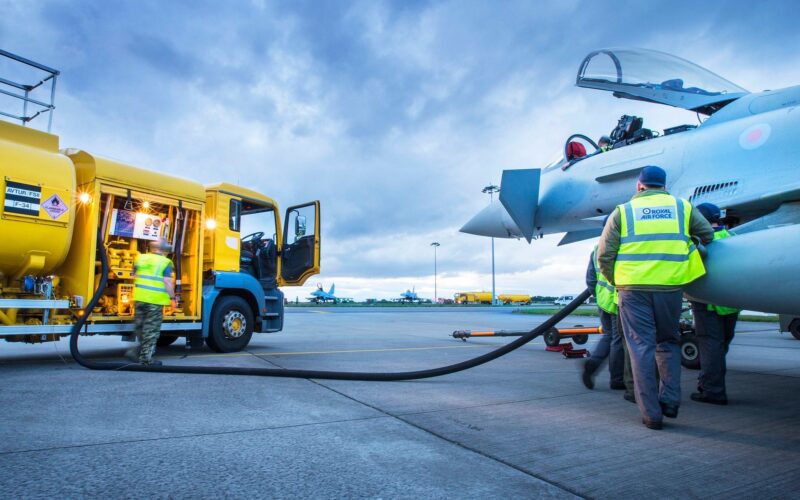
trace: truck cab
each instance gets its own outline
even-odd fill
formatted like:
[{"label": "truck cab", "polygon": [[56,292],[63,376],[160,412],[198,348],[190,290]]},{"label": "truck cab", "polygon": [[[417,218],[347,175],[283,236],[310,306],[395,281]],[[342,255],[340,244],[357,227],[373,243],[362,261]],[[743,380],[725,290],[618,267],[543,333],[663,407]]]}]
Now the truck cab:
[{"label": "truck cab", "polygon": [[206,195],[203,255],[203,335],[211,348],[220,352],[238,351],[246,346],[253,332],[276,332],[282,330],[284,298],[279,286],[299,286],[320,270],[320,203],[316,201],[286,208],[282,226],[278,204],[274,200],[255,191],[227,183],[206,186]]}]

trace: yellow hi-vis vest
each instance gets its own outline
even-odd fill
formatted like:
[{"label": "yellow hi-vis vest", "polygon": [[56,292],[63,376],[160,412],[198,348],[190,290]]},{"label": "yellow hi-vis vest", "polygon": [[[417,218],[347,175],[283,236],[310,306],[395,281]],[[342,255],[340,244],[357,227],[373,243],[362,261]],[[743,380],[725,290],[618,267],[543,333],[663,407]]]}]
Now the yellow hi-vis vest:
[{"label": "yellow hi-vis vest", "polygon": [[595,289],[595,294],[598,307],[609,314],[618,314],[617,297],[617,292],[615,287],[609,283],[605,277],[600,271],[599,263],[597,259],[597,247],[596,245],[592,255],[592,260],[597,278],[597,283]]},{"label": "yellow hi-vis vest", "polygon": [[[721,316],[733,314],[738,313],[739,309],[716,305],[708,304],[707,309]],[[727,230],[723,228],[715,232],[714,236],[714,240],[726,238],[730,236],[730,234]]]},{"label": "yellow hi-vis vest", "polygon": [[135,301],[148,303],[158,305],[170,305],[170,298],[164,282],[165,272],[172,264],[170,259],[160,255],[147,253],[139,255],[136,260],[135,266],[134,297]]},{"label": "yellow hi-vis vest", "polygon": [[621,221],[620,244],[614,270],[615,286],[638,285],[677,286],[689,283],[705,274],[705,268],[696,247],[691,240],[689,231],[692,206],[688,201],[664,193],[634,198],[629,202],[618,206]]}]

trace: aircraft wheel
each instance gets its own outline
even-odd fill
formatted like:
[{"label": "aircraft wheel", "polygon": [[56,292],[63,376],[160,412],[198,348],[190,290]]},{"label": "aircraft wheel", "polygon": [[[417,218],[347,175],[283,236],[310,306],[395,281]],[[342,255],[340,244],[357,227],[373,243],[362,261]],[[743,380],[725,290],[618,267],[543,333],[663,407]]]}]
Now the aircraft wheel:
[{"label": "aircraft wheel", "polygon": [[235,352],[240,351],[246,347],[251,339],[254,327],[253,313],[247,301],[237,296],[226,296],[219,299],[212,313],[209,335],[206,341],[209,347],[216,352]]},{"label": "aircraft wheel", "polygon": [[577,344],[582,345],[587,343],[589,338],[588,334],[580,334],[572,336],[572,340]]},{"label": "aircraft wheel", "polygon": [[792,335],[795,339],[800,340],[800,319],[795,319],[790,323],[789,328],[789,330]]},{"label": "aircraft wheel", "polygon": [[696,370],[700,368],[700,363],[699,350],[695,335],[693,334],[685,334],[681,336],[681,343],[680,347],[681,355],[681,363],[685,368]]},{"label": "aircraft wheel", "polygon": [[545,331],[544,338],[545,344],[550,347],[556,346],[560,344],[560,336],[556,328],[552,328],[546,332]]}]

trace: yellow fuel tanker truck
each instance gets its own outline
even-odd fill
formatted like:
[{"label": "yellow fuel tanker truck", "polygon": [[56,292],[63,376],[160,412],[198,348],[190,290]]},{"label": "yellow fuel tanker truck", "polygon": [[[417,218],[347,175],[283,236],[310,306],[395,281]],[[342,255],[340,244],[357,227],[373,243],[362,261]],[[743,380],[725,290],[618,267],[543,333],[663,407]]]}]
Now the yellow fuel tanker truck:
[{"label": "yellow fuel tanker truck", "polygon": [[[474,292],[459,292],[454,295],[454,301],[458,304],[492,304],[492,293],[484,291],[476,291]],[[522,294],[499,294],[496,299],[506,305],[515,303],[519,304],[530,304],[531,300],[530,296]]]},{"label": "yellow fuel tanker truck", "polygon": [[[156,171],[139,168],[77,149],[60,149],[58,136],[0,120],[0,170],[2,177],[0,208],[0,337],[8,341],[37,342],[56,340],[67,334],[101,281],[100,251],[107,253],[109,272],[98,303],[89,314],[82,334],[128,335],[133,331],[133,262],[152,240],[164,239],[171,243],[176,274],[177,308],[166,307],[160,345],[166,345],[183,335],[193,343],[204,341],[215,351],[228,352],[244,349],[254,332],[276,332],[282,330],[284,301],[280,286],[301,285],[320,270],[320,206],[318,201],[288,208],[282,224],[278,206],[273,199],[255,191],[225,182],[207,186],[163,173],[163,165]],[[24,101],[23,114],[1,113],[27,124],[35,114],[30,109],[38,105],[52,116],[52,93],[50,103],[29,98],[32,87],[4,79],[0,82],[13,87],[4,93]],[[53,84],[59,72],[0,50],[0,55],[48,73]]]}]

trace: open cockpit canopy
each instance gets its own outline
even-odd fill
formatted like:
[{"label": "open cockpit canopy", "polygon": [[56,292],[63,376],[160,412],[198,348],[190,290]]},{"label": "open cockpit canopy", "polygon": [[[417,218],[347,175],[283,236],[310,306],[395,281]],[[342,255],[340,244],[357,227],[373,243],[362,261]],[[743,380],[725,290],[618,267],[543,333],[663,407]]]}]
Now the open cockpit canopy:
[{"label": "open cockpit canopy", "polygon": [[748,93],[748,91],[704,68],[676,56],[657,51],[645,49],[603,49],[592,52],[584,58],[577,75],[576,86],[610,91],[617,97],[664,104],[710,115],[732,101]]}]

